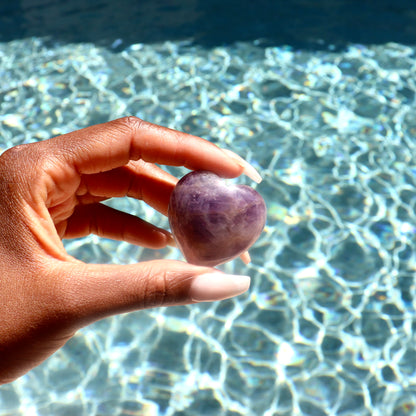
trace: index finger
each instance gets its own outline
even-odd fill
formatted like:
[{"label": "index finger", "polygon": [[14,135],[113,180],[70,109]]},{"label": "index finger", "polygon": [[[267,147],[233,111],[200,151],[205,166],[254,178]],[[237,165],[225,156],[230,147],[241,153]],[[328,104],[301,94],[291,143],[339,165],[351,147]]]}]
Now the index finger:
[{"label": "index finger", "polygon": [[98,173],[126,165],[131,160],[143,159],[148,162],[176,166],[183,166],[192,170],[209,170],[223,177],[236,177],[250,169],[250,165],[236,155],[225,152],[215,145],[201,138],[150,123],[134,117],[127,117],[93,126],[52,139],[59,147],[67,162],[74,166],[79,173]]}]

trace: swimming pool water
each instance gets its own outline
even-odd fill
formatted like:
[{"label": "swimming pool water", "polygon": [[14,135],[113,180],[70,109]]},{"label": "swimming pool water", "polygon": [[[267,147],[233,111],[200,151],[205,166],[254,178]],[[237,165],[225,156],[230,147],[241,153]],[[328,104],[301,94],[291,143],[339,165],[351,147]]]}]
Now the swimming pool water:
[{"label": "swimming pool water", "polygon": [[[257,167],[265,179],[256,188],[264,197],[268,207],[267,227],[252,251],[252,263],[246,266],[237,260],[221,267],[228,271],[252,275],[251,292],[238,298],[216,303],[142,311],[106,319],[84,329],[48,361],[14,383],[0,387],[0,416],[114,415],[317,416],[408,416],[416,414],[416,178],[416,68],[415,47],[392,43],[377,45],[350,44],[341,50],[308,50],[246,42],[219,47],[204,47],[181,41],[132,45],[118,52],[87,43],[53,45],[36,37],[0,43],[0,144],[3,148],[36,141],[129,114],[157,123],[198,135],[237,152]],[[93,237],[65,242],[69,253],[87,262],[130,263],[151,258],[182,258],[176,249],[152,251]],[[167,221],[139,202],[127,198],[111,204],[167,228]]]}]

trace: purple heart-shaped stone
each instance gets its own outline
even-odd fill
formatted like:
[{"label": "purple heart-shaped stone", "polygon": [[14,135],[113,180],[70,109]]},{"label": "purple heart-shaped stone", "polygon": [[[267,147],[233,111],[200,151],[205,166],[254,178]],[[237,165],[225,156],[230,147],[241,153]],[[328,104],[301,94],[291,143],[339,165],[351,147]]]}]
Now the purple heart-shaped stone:
[{"label": "purple heart-shaped stone", "polygon": [[266,205],[260,194],[250,187],[245,185],[227,185],[225,181],[215,174],[207,171],[195,171],[186,175],[178,182],[171,195],[168,212],[169,222],[177,244],[188,262],[194,264],[206,266],[215,266],[226,262],[238,256],[247,250],[257,239],[263,230],[266,220]]}]

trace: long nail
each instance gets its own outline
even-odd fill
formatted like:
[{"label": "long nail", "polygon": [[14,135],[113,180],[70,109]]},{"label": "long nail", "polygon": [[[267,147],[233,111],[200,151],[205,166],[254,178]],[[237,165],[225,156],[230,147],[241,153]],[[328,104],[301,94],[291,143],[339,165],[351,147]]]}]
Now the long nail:
[{"label": "long nail", "polygon": [[177,247],[177,245],[172,233],[169,232],[169,231],[159,228],[157,231],[157,232],[165,237],[166,241],[166,245],[173,247]]},{"label": "long nail", "polygon": [[240,156],[234,152],[228,149],[222,149],[227,155],[243,168],[243,173],[251,179],[257,183],[259,183],[263,180],[261,176],[255,168],[244,159]]},{"label": "long nail", "polygon": [[251,262],[251,258],[249,253],[250,252],[246,251],[239,256],[242,261],[247,265]]},{"label": "long nail", "polygon": [[247,291],[250,285],[250,276],[230,275],[219,272],[213,272],[199,275],[194,278],[190,286],[190,296],[193,301],[198,302],[207,302],[225,299],[242,294]]}]

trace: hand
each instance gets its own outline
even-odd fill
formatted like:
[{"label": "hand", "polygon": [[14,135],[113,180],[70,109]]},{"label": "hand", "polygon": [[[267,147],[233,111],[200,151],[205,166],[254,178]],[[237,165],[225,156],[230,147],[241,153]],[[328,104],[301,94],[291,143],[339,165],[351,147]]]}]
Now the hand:
[{"label": "hand", "polygon": [[210,170],[224,177],[236,177],[243,172],[256,179],[256,174],[249,165],[233,153],[227,152],[202,139],[148,123],[134,117],[129,117],[74,132],[39,143],[17,146],[6,151],[0,158],[0,359],[0,383],[10,382],[39,364],[67,342],[79,328],[110,315],[151,307],[188,304],[193,302],[219,300],[242,293],[249,288],[249,278],[245,276],[230,276],[213,269],[170,260],[158,260],[129,265],[108,265],[86,264],[67,254],[60,239],[85,236],[91,233],[153,248],[164,247],[172,241],[170,233],[129,214],[120,212],[100,203],[107,198],[129,196],[142,200],[163,214],[167,214],[168,200],[177,180],[153,163]]}]

